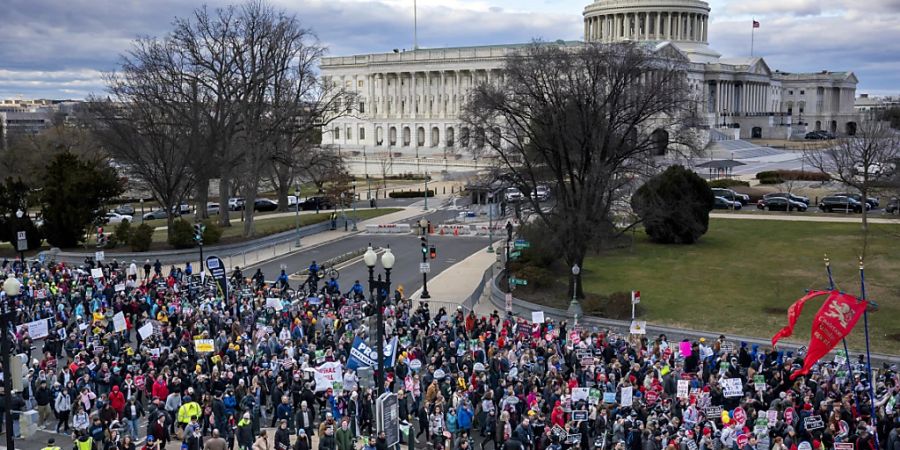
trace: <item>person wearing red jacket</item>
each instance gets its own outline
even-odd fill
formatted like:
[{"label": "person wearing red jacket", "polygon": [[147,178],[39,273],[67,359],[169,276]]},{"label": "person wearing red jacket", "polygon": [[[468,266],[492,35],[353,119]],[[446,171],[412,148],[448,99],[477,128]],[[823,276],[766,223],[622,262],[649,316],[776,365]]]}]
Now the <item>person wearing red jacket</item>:
[{"label": "person wearing red jacket", "polygon": [[125,398],[123,394],[120,390],[118,384],[112,387],[112,391],[109,395],[109,399],[110,405],[116,412],[118,417],[121,418],[124,410],[125,404]]},{"label": "person wearing red jacket", "polygon": [[152,386],[152,397],[157,398],[164,401],[168,398],[169,392],[166,382],[163,376],[159,376]]},{"label": "person wearing red jacket", "polygon": [[554,425],[558,425],[563,428],[565,428],[565,421],[564,412],[560,401],[556,401],[555,405],[551,414],[551,423]]}]

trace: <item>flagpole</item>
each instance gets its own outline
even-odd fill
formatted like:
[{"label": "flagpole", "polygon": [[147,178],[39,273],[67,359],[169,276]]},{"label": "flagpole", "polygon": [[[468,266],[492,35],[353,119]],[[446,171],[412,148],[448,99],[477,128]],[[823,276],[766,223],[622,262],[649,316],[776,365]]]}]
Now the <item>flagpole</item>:
[{"label": "flagpole", "polygon": [[[874,389],[874,380],[872,376],[870,344],[868,321],[868,304],[863,312],[866,347],[867,362],[866,366],[869,389],[871,412],[871,424],[873,428],[872,434],[875,442],[875,448],[879,448],[879,442],[877,430],[876,409],[876,399]],[[866,297],[864,269],[864,264],[863,257],[859,256],[859,266],[861,290],[861,299],[865,301]]]},{"label": "flagpole", "polygon": [[[846,363],[848,371],[848,378],[846,382],[849,384],[853,378],[853,370],[852,365],[850,362],[849,352],[846,338],[842,338],[842,342],[845,353]],[[829,282],[830,290],[835,290],[836,288],[833,278],[832,270],[830,264],[830,259],[826,254],[824,258],[828,278]],[[854,396],[856,404],[858,410],[860,406],[858,391],[854,393],[857,394]]]},{"label": "flagpole", "polygon": [[754,18],[751,23],[751,47],[750,56],[753,57],[754,51],[755,27],[755,18]]}]

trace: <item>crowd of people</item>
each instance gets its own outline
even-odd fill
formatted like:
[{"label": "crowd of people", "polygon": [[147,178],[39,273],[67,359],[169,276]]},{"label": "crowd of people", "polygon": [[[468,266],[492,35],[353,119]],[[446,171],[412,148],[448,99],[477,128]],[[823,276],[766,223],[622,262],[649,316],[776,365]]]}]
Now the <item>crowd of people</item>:
[{"label": "crowd of people", "polygon": [[[190,268],[146,263],[90,262],[83,266],[3,261],[0,275],[19,280],[22,292],[15,300],[14,338],[15,352],[27,356],[22,390],[11,393],[14,430],[17,435],[22,411],[36,410],[41,428],[72,435],[77,450],[161,449],[174,440],[187,450],[269,450],[274,427],[274,450],[387,450],[393,439],[377,429],[376,399],[386,391],[397,395],[402,445],[435,450],[560,450],[564,449],[667,450],[900,450],[898,404],[900,384],[896,367],[880,364],[869,372],[862,359],[820,361],[810,375],[791,380],[787,376],[802,363],[803,354],[720,339],[669,342],[666,336],[620,334],[549,320],[541,323],[499,312],[481,318],[464,309],[435,311],[396,292],[388,296],[383,312],[386,341],[393,342],[382,387],[351,361],[359,341],[375,348],[375,321],[367,292],[357,283],[345,294],[331,282],[314,292],[291,289],[285,277],[270,285],[260,273],[246,279],[237,268],[225,296],[214,280]],[[324,367],[337,367],[337,373],[324,373]],[[875,398],[870,397],[869,383],[874,383]]]}]

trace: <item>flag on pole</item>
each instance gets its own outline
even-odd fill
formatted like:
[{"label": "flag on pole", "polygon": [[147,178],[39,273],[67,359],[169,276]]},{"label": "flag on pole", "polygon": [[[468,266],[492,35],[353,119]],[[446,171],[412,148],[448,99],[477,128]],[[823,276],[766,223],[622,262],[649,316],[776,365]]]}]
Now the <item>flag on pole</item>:
[{"label": "flag on pole", "polygon": [[755,30],[755,28],[760,28],[760,22],[753,20],[752,22],[752,26]]}]

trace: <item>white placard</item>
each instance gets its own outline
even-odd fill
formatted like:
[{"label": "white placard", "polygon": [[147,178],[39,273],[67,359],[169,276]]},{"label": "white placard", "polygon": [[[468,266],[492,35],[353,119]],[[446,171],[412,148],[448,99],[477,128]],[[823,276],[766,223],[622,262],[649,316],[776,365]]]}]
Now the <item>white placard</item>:
[{"label": "white placard", "polygon": [[431,270],[429,262],[422,262],[424,263],[420,263],[420,273],[425,274],[430,273]]},{"label": "white placard", "polygon": [[621,388],[621,405],[624,407],[629,407],[633,405],[633,387],[629,386]]},{"label": "white placard", "polygon": [[147,323],[140,328],[139,327],[138,332],[142,339],[146,339],[153,334],[153,327],[151,323]]},{"label": "white placard", "polygon": [[646,334],[646,321],[642,321],[632,320],[630,327],[630,334]]},{"label": "white placard", "polygon": [[677,392],[676,397],[685,399],[689,398],[689,380],[677,380]]},{"label": "white placard", "polygon": [[48,328],[48,319],[41,319],[33,322],[29,322],[25,324],[27,328],[29,336],[33,339],[40,339],[48,336],[49,333]]},{"label": "white placard", "polygon": [[113,316],[113,320],[114,328],[115,332],[121,332],[127,330],[127,325],[124,314],[123,312],[119,312]]},{"label": "white placard", "polygon": [[587,400],[589,396],[590,388],[585,388],[577,387],[572,389],[571,393],[572,397],[572,401],[575,402],[582,400]]},{"label": "white placard", "polygon": [[532,322],[535,323],[544,323],[545,321],[544,312],[542,311],[532,311]]},{"label": "white placard", "polygon": [[105,255],[104,251],[96,251],[95,254],[95,260],[99,262],[101,262],[105,260]]},{"label": "white placard", "polygon": [[742,383],[740,378],[728,378],[723,380],[723,393],[726,398],[733,397],[741,397],[743,394],[743,388]]},{"label": "white placard", "polygon": [[120,283],[115,285],[115,292],[124,292],[126,288],[126,284],[124,283]]},{"label": "white placard", "polygon": [[268,308],[272,308],[277,311],[281,311],[283,309],[283,305],[280,299],[276,298],[267,298],[266,301],[266,307]]},{"label": "white placard", "polygon": [[99,278],[103,278],[103,273],[102,269],[98,268],[93,268],[95,269],[91,269],[91,276],[96,279]]},{"label": "white placard", "polygon": [[315,373],[316,391],[321,392],[334,387],[335,383],[342,383],[343,379],[341,362],[336,361],[334,362],[327,362],[314,369]]}]

